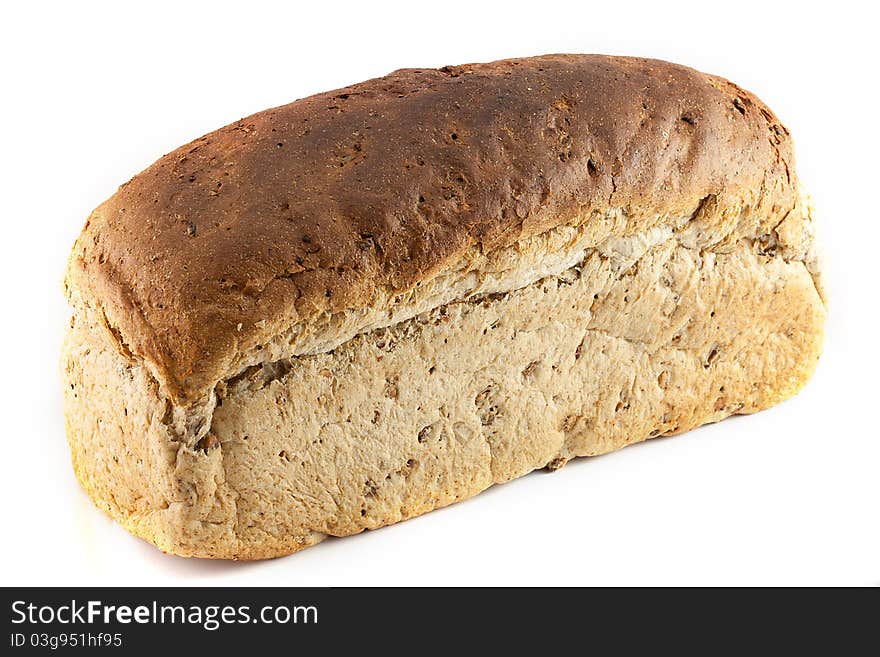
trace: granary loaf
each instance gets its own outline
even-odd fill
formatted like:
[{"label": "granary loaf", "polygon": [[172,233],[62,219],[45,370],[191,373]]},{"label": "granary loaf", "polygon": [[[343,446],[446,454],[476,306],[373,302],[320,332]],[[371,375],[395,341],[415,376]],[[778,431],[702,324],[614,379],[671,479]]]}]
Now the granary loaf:
[{"label": "granary loaf", "polygon": [[795,393],[811,375],[819,355],[825,311],[809,207],[797,184],[789,132],[758,98],[722,78],[656,60],[591,55],[552,55],[433,69],[408,69],[244,118],[171,152],[128,182],[91,214],[70,256],[65,287],[73,311],[62,360],[67,431],[77,477],[94,501],[130,531],[166,551],[188,556],[257,560],[287,554],[331,536],[347,535],[417,516],[533,470],[767,407]]}]

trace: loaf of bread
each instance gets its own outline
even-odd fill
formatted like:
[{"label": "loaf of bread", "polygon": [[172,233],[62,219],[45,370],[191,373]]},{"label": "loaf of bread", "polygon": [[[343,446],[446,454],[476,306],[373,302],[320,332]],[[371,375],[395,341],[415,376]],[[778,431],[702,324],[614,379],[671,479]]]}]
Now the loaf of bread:
[{"label": "loaf of bread", "polygon": [[91,214],[70,256],[65,288],[73,311],[63,355],[66,425],[76,476],[95,502],[132,533],[175,555],[256,560],[290,554],[330,536],[344,536],[397,522],[468,497],[539,468],[557,468],[573,457],[602,454],[652,437],[673,434],[735,414],[759,411],[795,393],[810,376],[819,357],[825,313],[809,208],[798,188],[789,132],[759,99],[724,79],[656,60],[588,55],[555,55],[431,69],[409,69],[252,115],[167,154],[128,182]]}]

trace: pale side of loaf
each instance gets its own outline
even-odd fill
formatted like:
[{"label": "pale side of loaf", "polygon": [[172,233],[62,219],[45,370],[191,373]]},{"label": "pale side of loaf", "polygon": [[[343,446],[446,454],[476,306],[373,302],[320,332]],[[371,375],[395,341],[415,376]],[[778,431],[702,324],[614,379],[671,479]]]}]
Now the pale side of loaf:
[{"label": "pale side of loaf", "polygon": [[825,314],[808,204],[799,195],[789,133],[758,99],[725,80],[659,61],[586,55],[558,55],[430,70],[407,70],[254,115],[176,150],[130,181],[92,214],[71,255],[66,284],[73,314],[63,357],[67,430],[77,477],[94,500],[129,530],[167,551],[188,556],[253,559],[285,555],[331,536],[344,536],[421,514],[534,470],[770,406],[796,392],[812,373],[819,355]]}]

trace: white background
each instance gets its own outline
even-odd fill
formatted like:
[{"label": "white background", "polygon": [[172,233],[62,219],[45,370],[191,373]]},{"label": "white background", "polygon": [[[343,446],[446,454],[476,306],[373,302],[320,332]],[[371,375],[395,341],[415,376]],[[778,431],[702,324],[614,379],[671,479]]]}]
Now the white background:
[{"label": "white background", "polygon": [[[232,3],[4,3],[0,20],[0,179],[2,183],[2,414],[0,584],[407,585],[444,584],[880,584],[880,444],[877,427],[878,329],[878,100],[876,19],[864,13],[872,3],[754,2],[604,2],[490,3],[413,1],[408,3]],[[790,128],[796,141],[800,176],[814,196],[828,260],[831,307],[825,354],[814,378],[800,395],[766,412],[570,464],[555,475],[536,473],[460,504],[393,527],[325,543],[284,559],[253,564],[188,560],[165,555],[126,533],[94,508],[73,478],[64,436],[57,361],[67,313],[60,286],[67,254],[89,211],[160,155],[214,128],[261,109],[405,67],[438,66],[551,52],[599,52],[664,58],[728,77],[763,98]]]}]

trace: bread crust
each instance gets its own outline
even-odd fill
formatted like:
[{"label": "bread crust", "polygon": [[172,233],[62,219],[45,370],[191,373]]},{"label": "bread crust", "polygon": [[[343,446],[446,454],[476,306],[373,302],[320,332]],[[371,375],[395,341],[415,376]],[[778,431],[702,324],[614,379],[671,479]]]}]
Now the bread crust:
[{"label": "bread crust", "polygon": [[163,390],[179,404],[202,400],[220,380],[249,365],[295,354],[260,353],[273,337],[326,315],[368,307],[394,306],[395,296],[413,289],[474,253],[490,252],[562,225],[592,222],[614,209],[625,219],[618,229],[624,236],[698,211],[705,226],[727,226],[726,240],[766,234],[797,204],[797,193],[789,133],[761,101],[726,80],[662,61],[594,55],[552,55],[438,69],[404,69],[380,78],[311,97],[240,120],[173,151],[136,176],[92,213],[71,255],[67,282],[99,302],[126,347],[146,364]]}]

